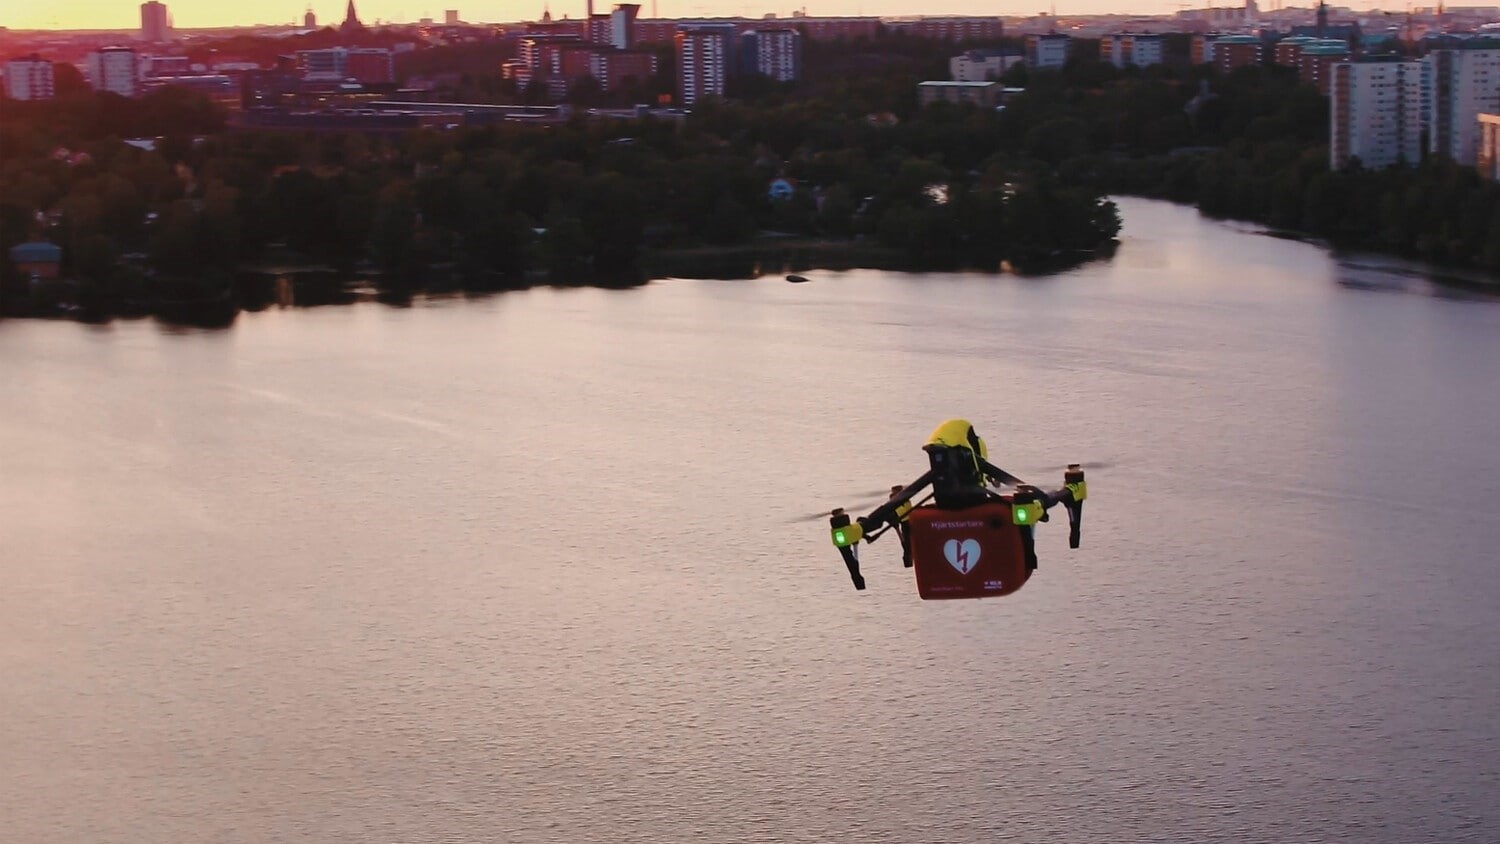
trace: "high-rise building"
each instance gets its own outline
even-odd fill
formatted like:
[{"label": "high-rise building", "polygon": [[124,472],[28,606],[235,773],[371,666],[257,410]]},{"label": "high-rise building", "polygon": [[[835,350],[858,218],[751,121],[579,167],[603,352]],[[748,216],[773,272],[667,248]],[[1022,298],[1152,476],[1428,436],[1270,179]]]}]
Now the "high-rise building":
[{"label": "high-rise building", "polygon": [[304,29],[315,29],[317,25],[317,21],[316,16],[312,9],[308,8],[304,16]]},{"label": "high-rise building", "polygon": [[789,28],[759,29],[744,33],[742,43],[745,70],[765,75],[771,79],[782,82],[795,81],[801,77],[802,59],[801,35],[797,30]]},{"label": "high-rise building", "polygon": [[1453,44],[1451,48],[1434,49],[1423,60],[1430,65],[1431,93],[1429,116],[1429,150],[1449,157],[1461,164],[1474,165],[1477,161],[1479,113],[1500,113],[1500,44],[1490,39],[1474,39]]},{"label": "high-rise building", "polygon": [[139,90],[140,68],[139,57],[134,49],[129,47],[107,47],[88,55],[87,65],[89,81],[96,90],[113,92],[125,97],[135,97]]},{"label": "high-rise building", "polygon": [[1317,88],[1322,95],[1329,96],[1331,91],[1331,66],[1350,60],[1350,50],[1345,42],[1335,40],[1317,42],[1302,46],[1297,63],[1300,80]]},{"label": "high-rise building", "polygon": [[162,3],[155,0],[150,0],[140,6],[141,22],[141,40],[150,43],[162,43],[170,40],[170,25],[167,7]]},{"label": "high-rise building", "polygon": [[616,90],[632,79],[638,84],[643,84],[657,72],[657,59],[655,53],[628,51],[598,51],[591,58],[590,74],[598,80],[603,90],[607,92]]},{"label": "high-rise building", "polygon": [[633,49],[636,44],[635,24],[640,10],[640,4],[622,4],[616,6],[610,15],[610,35],[608,43],[617,49],[626,50]]},{"label": "high-rise building", "polygon": [[1263,63],[1264,45],[1259,36],[1249,35],[1232,35],[1217,39],[1213,44],[1213,63],[1219,72],[1226,75],[1235,69],[1244,66],[1257,66]]},{"label": "high-rise building", "polygon": [[1331,66],[1330,107],[1330,167],[1335,170],[1344,169],[1356,158],[1367,168],[1378,169],[1401,163],[1415,165],[1421,161],[1426,67],[1422,61],[1394,59],[1339,62]]},{"label": "high-rise building", "polygon": [[730,42],[736,28],[733,24],[723,25],[706,24],[702,25],[686,25],[679,28],[676,37],[679,85],[679,105],[689,109],[704,97],[713,96],[722,97],[729,66],[732,59]]},{"label": "high-rise building", "polygon": [[445,26],[457,26],[461,24],[460,16],[459,10],[445,10]]},{"label": "high-rise building", "polygon": [[34,54],[30,56],[8,61],[5,67],[5,87],[7,97],[18,100],[49,100],[55,98],[55,76],[52,62]]},{"label": "high-rise building", "polygon": [[1072,39],[1067,34],[1033,34],[1026,37],[1026,64],[1032,69],[1047,68],[1061,68],[1066,64]]},{"label": "high-rise building", "polygon": [[607,14],[592,14],[584,21],[585,35],[585,41],[596,44],[609,44],[611,40],[611,33],[612,23],[611,16]]}]

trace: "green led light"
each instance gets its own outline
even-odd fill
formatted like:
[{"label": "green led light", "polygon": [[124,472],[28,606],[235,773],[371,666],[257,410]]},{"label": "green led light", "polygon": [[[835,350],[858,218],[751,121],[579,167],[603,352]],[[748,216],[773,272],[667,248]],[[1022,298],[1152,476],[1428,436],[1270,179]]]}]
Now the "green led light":
[{"label": "green led light", "polygon": [[1017,521],[1026,521],[1028,517],[1027,511],[1023,510],[1016,510],[1016,517]]},{"label": "green led light", "polygon": [[845,534],[842,530],[834,531],[834,541],[837,546],[842,547],[846,545],[846,541]]}]

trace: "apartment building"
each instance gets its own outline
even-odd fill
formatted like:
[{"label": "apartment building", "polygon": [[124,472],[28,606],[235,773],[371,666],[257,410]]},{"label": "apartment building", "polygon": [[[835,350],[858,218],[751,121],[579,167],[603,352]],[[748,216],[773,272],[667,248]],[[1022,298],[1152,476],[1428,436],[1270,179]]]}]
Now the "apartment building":
[{"label": "apartment building", "polygon": [[18,100],[49,100],[55,98],[55,76],[52,62],[35,55],[8,61],[5,66],[5,88],[6,96]]},{"label": "apartment building", "polygon": [[1369,170],[1400,164],[1414,165],[1421,160],[1424,117],[1427,108],[1425,79],[1429,68],[1423,61],[1392,58],[1388,60],[1345,61],[1331,66],[1330,104],[1330,167],[1335,170],[1344,169],[1356,158]]}]

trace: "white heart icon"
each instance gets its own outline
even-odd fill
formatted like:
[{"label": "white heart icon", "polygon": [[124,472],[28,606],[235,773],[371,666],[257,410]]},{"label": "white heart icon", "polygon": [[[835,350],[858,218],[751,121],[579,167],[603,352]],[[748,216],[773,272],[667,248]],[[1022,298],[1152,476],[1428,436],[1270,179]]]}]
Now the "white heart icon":
[{"label": "white heart icon", "polygon": [[975,539],[966,539],[961,542],[956,539],[949,539],[944,545],[944,555],[951,566],[961,574],[967,574],[975,568],[981,556],[981,546]]}]

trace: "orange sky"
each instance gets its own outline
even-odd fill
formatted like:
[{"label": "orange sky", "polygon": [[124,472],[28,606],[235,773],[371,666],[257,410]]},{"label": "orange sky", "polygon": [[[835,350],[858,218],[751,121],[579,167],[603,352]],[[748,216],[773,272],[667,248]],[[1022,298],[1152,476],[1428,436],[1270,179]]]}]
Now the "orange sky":
[{"label": "orange sky", "polygon": [[[140,3],[122,0],[0,0],[0,25],[16,29],[138,29]],[[546,0],[490,0],[468,4],[460,0],[410,0],[355,0],[360,16],[368,24],[379,20],[411,22],[425,16],[441,20],[445,8],[457,7],[463,19],[478,22],[506,22],[539,18]],[[1053,0],[943,0],[940,6],[930,7],[919,0],[828,0],[804,5],[810,15],[855,15],[950,14],[1024,16],[1053,8]],[[262,0],[233,4],[217,0],[179,0],[166,3],[176,26],[189,28],[300,21],[307,7],[306,0]],[[800,6],[777,7],[737,0],[656,0],[655,11],[661,17],[728,15],[759,16],[770,11],[786,17]],[[1166,0],[1066,0],[1055,4],[1058,14],[1144,13],[1168,14],[1183,6]],[[321,0],[311,5],[321,24],[340,21],[344,15],[344,3]],[[586,0],[555,0],[549,4],[555,17],[583,15]],[[641,0],[643,16],[652,16],[653,0]],[[606,11],[614,0],[596,0],[596,11]],[[1205,7],[1231,5],[1223,0],[1194,4]],[[1310,1],[1285,3],[1287,7],[1314,5]],[[1367,8],[1366,3],[1354,3],[1357,8]]]}]

